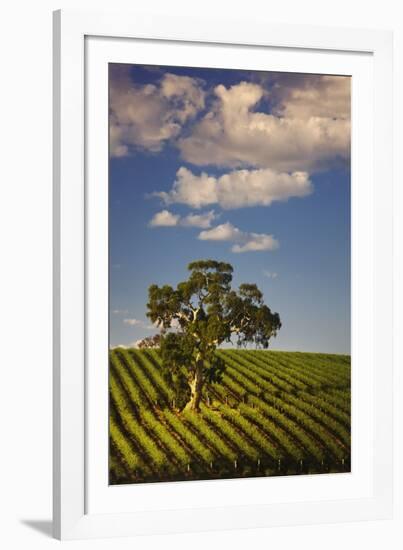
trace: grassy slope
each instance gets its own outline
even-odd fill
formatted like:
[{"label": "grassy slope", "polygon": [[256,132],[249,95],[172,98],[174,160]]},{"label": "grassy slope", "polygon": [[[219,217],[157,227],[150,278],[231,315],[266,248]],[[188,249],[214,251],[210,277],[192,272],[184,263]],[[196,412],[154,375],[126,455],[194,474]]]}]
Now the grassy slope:
[{"label": "grassy slope", "polygon": [[219,352],[227,366],[222,382],[205,390],[201,414],[179,413],[175,408],[174,393],[163,378],[157,351],[146,351],[117,349],[110,352],[110,392],[111,414],[110,437],[110,480],[112,484],[159,481],[336,472],[348,471],[350,467],[350,357],[341,355],[263,351],[223,350]]}]

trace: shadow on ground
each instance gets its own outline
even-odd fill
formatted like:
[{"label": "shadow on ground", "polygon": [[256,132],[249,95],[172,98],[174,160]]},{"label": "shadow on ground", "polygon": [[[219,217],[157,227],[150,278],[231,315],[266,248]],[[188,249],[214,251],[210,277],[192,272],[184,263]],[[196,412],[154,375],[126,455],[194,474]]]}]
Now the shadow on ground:
[{"label": "shadow on ground", "polygon": [[52,521],[50,520],[40,520],[22,519],[21,522],[22,524],[27,526],[49,537],[52,537]]}]

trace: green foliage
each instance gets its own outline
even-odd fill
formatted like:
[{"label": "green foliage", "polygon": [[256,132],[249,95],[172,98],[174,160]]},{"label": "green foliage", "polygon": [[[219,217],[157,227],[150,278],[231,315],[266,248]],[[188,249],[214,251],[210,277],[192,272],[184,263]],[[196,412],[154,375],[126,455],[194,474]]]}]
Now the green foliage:
[{"label": "green foliage", "polygon": [[175,404],[178,409],[182,409],[190,399],[190,389],[187,376],[185,373],[185,369],[188,365],[192,365],[193,349],[191,338],[187,338],[185,334],[169,333],[162,339],[160,351],[160,355],[162,360],[162,374],[167,383],[173,388]]},{"label": "green foliage", "polygon": [[184,420],[200,433],[204,440],[209,442],[210,445],[215,448],[220,457],[224,458],[230,461],[236,460],[237,456],[229,446],[217,432],[212,429],[203,417],[199,415],[196,415],[192,412],[185,412],[183,416]]},{"label": "green foliage", "polygon": [[[177,284],[176,289],[167,284],[161,287],[154,284],[149,287],[148,316],[152,322],[161,328],[160,347],[165,378],[175,387],[177,405],[181,409],[191,398],[195,405],[194,409],[198,410],[202,390],[205,384],[209,385],[221,382],[225,368],[225,362],[215,352],[220,344],[231,341],[231,337],[235,335],[239,347],[253,342],[257,347],[267,348],[271,338],[275,336],[281,327],[280,317],[264,304],[262,293],[255,284],[241,284],[237,292],[231,288],[233,267],[229,264],[212,260],[199,260],[189,264],[190,275],[188,279]],[[169,332],[174,324],[177,328],[177,332]]]},{"label": "green foliage", "polygon": [[220,412],[210,410],[206,407],[202,407],[202,412],[203,416],[217,432],[220,438],[225,438],[237,449],[236,458],[245,457],[251,458],[256,461],[259,457],[259,453],[253,445],[248,441],[243,432],[239,430],[225,418],[223,416]]},{"label": "green foliage", "polygon": [[111,393],[111,399],[120,420],[127,433],[132,434],[133,440],[135,435],[135,440],[139,449],[143,454],[143,456],[147,456],[150,460],[158,468],[167,468],[169,464],[166,456],[158,447],[147,431],[135,418],[130,409],[130,405],[125,396],[124,392],[119,385],[113,378],[110,385]]},{"label": "green foliage", "polygon": [[142,462],[140,458],[134,453],[132,448],[130,444],[112,417],[111,416],[109,425],[111,441],[114,445],[116,449],[118,454],[128,469],[133,471],[142,466]]},{"label": "green foliage", "polygon": [[257,448],[258,455],[253,458],[258,458],[262,452],[271,458],[278,458],[279,454],[276,448],[262,431],[254,424],[250,422],[238,411],[223,405],[219,409],[223,417],[227,419],[246,434],[247,434],[248,438]]},{"label": "green foliage", "polygon": [[170,384],[164,378],[159,368],[157,370],[155,367],[153,351],[147,349],[143,351],[134,350],[130,350],[130,352],[136,365],[143,369],[153,385],[156,387],[157,393],[157,401],[160,405],[164,403],[168,404],[172,403],[173,399],[175,398],[175,394]]},{"label": "green foliage", "polygon": [[212,451],[203,444],[193,431],[188,428],[181,418],[169,411],[164,411],[165,420],[170,424],[172,428],[177,434],[184,441],[185,445],[193,451],[198,459],[203,461],[208,464],[214,460],[215,456]]},{"label": "green foliage", "polygon": [[190,455],[172,435],[166,428],[159,418],[149,411],[144,411],[142,414],[142,418],[149,429],[167,449],[177,462],[183,467],[190,463],[191,459]]},{"label": "green foliage", "polygon": [[[189,409],[178,413],[178,405],[170,400],[175,393],[170,382],[164,378],[161,353],[158,349],[136,350],[119,350],[110,351],[110,483],[118,483],[235,477],[349,471],[350,459],[350,382],[349,365],[345,358],[330,355],[220,349],[215,355],[226,365],[220,384],[204,390],[199,415]],[[177,369],[166,370],[171,375],[188,371],[179,361]]]},{"label": "green foliage", "polygon": [[138,348],[140,349],[144,349],[157,348],[160,346],[162,337],[161,334],[156,334],[151,336],[150,336],[143,339],[138,343]]}]

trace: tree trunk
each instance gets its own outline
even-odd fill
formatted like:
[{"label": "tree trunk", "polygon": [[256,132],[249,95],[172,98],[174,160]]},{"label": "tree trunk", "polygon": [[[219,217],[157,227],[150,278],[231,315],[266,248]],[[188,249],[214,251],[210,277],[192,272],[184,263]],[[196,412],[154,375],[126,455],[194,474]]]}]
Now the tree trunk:
[{"label": "tree trunk", "polygon": [[200,404],[204,382],[203,375],[203,360],[196,360],[196,366],[195,375],[193,379],[190,384],[191,390],[191,399],[186,405],[185,410],[191,410],[195,412],[200,412]]}]

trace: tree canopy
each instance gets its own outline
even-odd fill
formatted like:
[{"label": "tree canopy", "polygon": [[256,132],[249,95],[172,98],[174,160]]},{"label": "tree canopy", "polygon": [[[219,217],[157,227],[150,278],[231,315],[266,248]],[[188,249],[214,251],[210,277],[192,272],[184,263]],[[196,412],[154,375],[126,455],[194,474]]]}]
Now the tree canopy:
[{"label": "tree canopy", "polygon": [[[221,381],[225,363],[215,354],[217,347],[235,337],[238,347],[250,344],[266,349],[269,345],[270,339],[276,335],[281,326],[279,314],[273,313],[263,300],[263,295],[256,284],[244,283],[236,290],[231,288],[233,268],[230,264],[213,260],[199,260],[188,264],[189,278],[185,281],[178,283],[176,288],[166,285],[160,287],[154,284],[149,287],[149,298],[147,315],[161,330],[160,350],[165,374],[173,384],[177,392],[177,405],[199,411],[203,387],[207,384],[217,383]],[[177,327],[174,332],[168,330]]]}]

